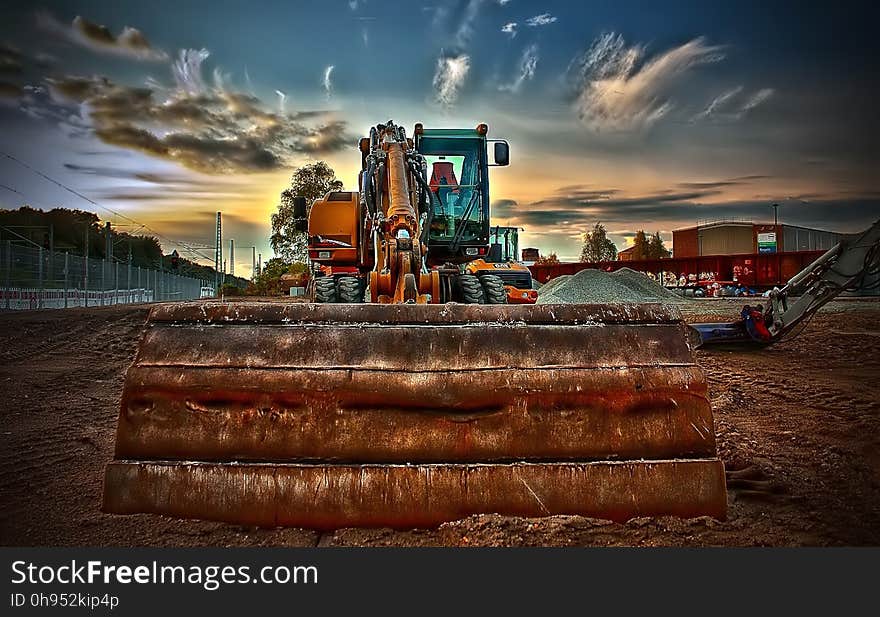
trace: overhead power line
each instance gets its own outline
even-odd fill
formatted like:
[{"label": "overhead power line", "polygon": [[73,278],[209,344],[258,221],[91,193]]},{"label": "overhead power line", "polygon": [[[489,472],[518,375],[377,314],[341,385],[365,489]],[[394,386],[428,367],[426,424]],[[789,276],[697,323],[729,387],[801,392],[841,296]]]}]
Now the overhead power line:
[{"label": "overhead power line", "polygon": [[[210,261],[214,258],[207,256],[200,253],[198,249],[185,242],[173,239],[161,234],[147,225],[119,212],[97,202],[85,195],[59,181],[58,181],[14,156],[6,152],[0,151],[5,157],[24,167],[33,173],[93,205],[97,208],[110,213],[144,229],[173,246],[179,246],[198,259],[202,259]],[[23,194],[16,190],[5,185],[0,185],[1,186],[26,198]]]}]

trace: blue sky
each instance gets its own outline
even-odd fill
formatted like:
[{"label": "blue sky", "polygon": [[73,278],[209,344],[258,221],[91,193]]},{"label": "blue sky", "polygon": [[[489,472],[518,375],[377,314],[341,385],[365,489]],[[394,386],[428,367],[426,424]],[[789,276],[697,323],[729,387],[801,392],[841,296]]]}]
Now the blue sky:
[{"label": "blue sky", "polygon": [[[371,125],[390,118],[407,125],[468,126],[487,121],[491,134],[511,141],[512,166],[494,171],[492,193],[496,223],[524,226],[524,243],[573,259],[579,252],[579,235],[595,221],[603,221],[621,249],[637,229],[664,233],[700,220],[730,217],[768,219],[772,202],[780,202],[783,221],[853,231],[878,219],[876,38],[870,30],[875,17],[842,2],[820,9],[793,3],[618,2],[538,2],[491,0],[400,2],[329,0],[322,2],[30,2],[6,7],[0,31],[0,132],[3,150],[109,208],[127,215],[175,240],[210,244],[215,210],[225,212],[228,236],[269,256],[268,218],[294,166],[316,159],[328,160],[346,185],[353,189],[359,162],[355,142]],[[0,156],[0,207],[61,205],[97,209]]]}]

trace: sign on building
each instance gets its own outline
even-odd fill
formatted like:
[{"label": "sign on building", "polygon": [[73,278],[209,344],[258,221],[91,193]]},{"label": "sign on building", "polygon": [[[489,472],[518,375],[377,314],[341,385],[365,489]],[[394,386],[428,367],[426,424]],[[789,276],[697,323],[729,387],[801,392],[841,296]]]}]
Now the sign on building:
[{"label": "sign on building", "polygon": [[777,253],[777,236],[776,232],[767,232],[765,233],[758,233],[757,238],[758,253]]}]

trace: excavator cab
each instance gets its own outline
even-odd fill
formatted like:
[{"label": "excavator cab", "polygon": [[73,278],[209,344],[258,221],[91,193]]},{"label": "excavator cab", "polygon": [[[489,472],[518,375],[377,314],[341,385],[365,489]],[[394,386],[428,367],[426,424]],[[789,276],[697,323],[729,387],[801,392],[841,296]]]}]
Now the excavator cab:
[{"label": "excavator cab", "polygon": [[462,263],[487,255],[489,247],[489,195],[487,141],[485,132],[481,132],[482,125],[474,129],[436,129],[416,128],[414,143],[415,150],[425,157],[430,175],[430,197],[431,219],[428,237],[428,258],[431,265],[443,263]]}]

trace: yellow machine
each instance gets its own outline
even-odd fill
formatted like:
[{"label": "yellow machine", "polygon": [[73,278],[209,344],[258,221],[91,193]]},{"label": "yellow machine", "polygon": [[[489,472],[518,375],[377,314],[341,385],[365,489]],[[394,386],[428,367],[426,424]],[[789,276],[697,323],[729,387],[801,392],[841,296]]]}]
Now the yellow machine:
[{"label": "yellow machine", "polygon": [[127,373],[119,417],[115,457],[105,471],[104,510],[115,514],[146,512],[266,526],[289,525],[325,529],[353,526],[417,527],[483,513],[535,516],[578,514],[615,520],[654,515],[726,516],[725,474],[717,453],[705,378],[695,362],[687,327],[676,310],[659,305],[510,305],[503,278],[483,271],[500,263],[490,254],[488,168],[509,163],[507,142],[488,139],[486,124],[467,130],[415,128],[412,138],[390,121],[376,126],[359,143],[362,160],[358,192],[331,192],[308,208],[302,199],[296,203],[315,268],[309,303],[186,303],[158,305],[151,312],[135,361]]},{"label": "yellow machine", "polygon": [[495,226],[491,228],[489,252],[486,258],[479,258],[466,264],[465,268],[466,272],[481,277],[488,275],[496,277],[501,281],[506,298],[506,302],[510,304],[533,304],[537,301],[538,293],[533,287],[531,272],[525,265],[517,261],[518,252],[518,236],[519,228]]}]

